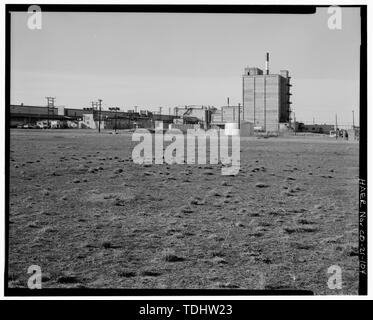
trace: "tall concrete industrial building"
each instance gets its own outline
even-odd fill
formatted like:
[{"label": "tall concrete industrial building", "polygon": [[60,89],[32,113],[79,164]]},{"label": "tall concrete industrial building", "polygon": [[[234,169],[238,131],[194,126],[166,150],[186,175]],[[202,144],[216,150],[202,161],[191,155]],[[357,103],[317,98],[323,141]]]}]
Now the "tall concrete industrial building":
[{"label": "tall concrete industrial building", "polygon": [[243,109],[242,120],[252,122],[257,130],[267,132],[278,132],[282,123],[288,123],[290,120],[290,94],[290,87],[291,87],[289,74],[287,70],[283,70],[278,74],[269,74],[269,55],[267,52],[266,59],[266,63],[265,72],[258,68],[246,67],[243,77]]}]

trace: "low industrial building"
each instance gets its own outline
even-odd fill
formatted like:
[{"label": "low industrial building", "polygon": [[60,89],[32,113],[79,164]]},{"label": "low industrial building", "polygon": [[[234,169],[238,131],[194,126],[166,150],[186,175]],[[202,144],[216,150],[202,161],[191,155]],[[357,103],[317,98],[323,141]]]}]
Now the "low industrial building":
[{"label": "low industrial building", "polygon": [[98,110],[94,108],[84,108],[80,109],[74,108],[66,108],[62,106],[55,107],[39,106],[31,106],[20,104],[22,105],[10,105],[10,127],[20,127],[22,126],[30,128],[34,127],[43,128],[84,128],[97,129],[99,120],[101,119],[101,129],[123,129],[146,128],[154,128],[154,121],[162,121],[166,124],[172,124],[178,116],[172,115],[166,115],[158,114],[147,111],[143,111],[135,112],[131,110],[126,112],[122,111],[118,111]]},{"label": "low industrial building", "polygon": [[[239,117],[241,122],[242,120],[243,122],[242,115],[242,106],[222,106],[214,112],[211,116],[211,124],[214,125],[224,128],[225,124],[228,123],[238,123]],[[239,115],[239,109],[240,111],[240,118]]]}]

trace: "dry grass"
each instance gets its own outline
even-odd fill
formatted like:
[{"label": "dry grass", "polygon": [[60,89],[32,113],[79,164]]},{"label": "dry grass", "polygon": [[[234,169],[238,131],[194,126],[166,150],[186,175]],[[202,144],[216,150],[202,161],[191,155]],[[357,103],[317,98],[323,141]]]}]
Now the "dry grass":
[{"label": "dry grass", "polygon": [[307,289],[319,294],[341,294],[327,288],[327,268],[337,263],[343,270],[343,294],[356,294],[358,285],[357,229],[358,217],[356,198],[358,191],[358,144],[323,140],[306,140],[300,137],[293,138],[245,139],[241,141],[241,170],[237,176],[221,176],[221,165],[136,165],[131,160],[131,151],[134,144],[130,135],[99,135],[90,131],[60,131],[48,132],[15,130],[11,132],[10,200],[10,244],[8,285],[12,287],[23,287],[27,285],[27,268],[33,264],[39,265],[44,275],[43,286],[47,288],[186,288]]}]

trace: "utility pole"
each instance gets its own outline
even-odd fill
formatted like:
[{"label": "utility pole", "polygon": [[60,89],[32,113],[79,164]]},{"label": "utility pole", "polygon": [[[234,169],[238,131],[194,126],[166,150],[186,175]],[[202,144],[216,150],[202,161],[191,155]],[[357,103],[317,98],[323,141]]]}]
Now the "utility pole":
[{"label": "utility pole", "polygon": [[[264,81],[264,128],[265,132],[267,132],[266,127],[267,129],[266,124],[267,124],[266,122],[267,118],[266,111],[267,98],[266,85],[267,87],[266,80],[266,76],[263,77]],[[266,72],[267,74],[268,76],[268,68]]]},{"label": "utility pole", "polygon": [[115,111],[115,134],[117,130],[117,111],[119,111],[119,107],[117,107]]},{"label": "utility pole", "polygon": [[52,108],[53,116],[54,119],[54,102],[56,98],[54,97],[46,97],[47,101],[47,109],[48,125],[48,129],[50,125],[50,108]]},{"label": "utility pole", "polygon": [[117,111],[121,110],[120,109],[119,107],[109,107],[110,112],[111,111],[114,111],[114,131],[116,134],[117,128]]},{"label": "utility pole", "polygon": [[99,125],[98,130],[99,134],[101,130],[101,114],[102,108],[101,110],[102,104],[102,99],[98,99],[99,111]]},{"label": "utility pole", "polygon": [[336,139],[337,141],[339,133],[338,130],[337,117],[337,113],[335,116],[335,127]]},{"label": "utility pole", "polygon": [[229,104],[230,100],[229,102],[229,97],[227,97],[227,105],[229,108]]},{"label": "utility pole", "polygon": [[296,120],[295,111],[294,114],[294,133],[296,136]]},{"label": "utility pole", "polygon": [[238,129],[240,129],[240,103],[238,103]]},{"label": "utility pole", "polygon": [[352,116],[353,124],[352,128],[354,129],[355,125],[354,124],[354,110],[352,110]]}]

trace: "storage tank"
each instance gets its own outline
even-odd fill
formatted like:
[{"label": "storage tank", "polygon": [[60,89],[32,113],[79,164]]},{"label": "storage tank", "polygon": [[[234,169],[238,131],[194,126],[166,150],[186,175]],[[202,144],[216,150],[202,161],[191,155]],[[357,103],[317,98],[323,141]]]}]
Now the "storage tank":
[{"label": "storage tank", "polygon": [[226,123],[225,126],[225,135],[239,136],[240,134],[240,130],[238,124],[239,123]]}]

